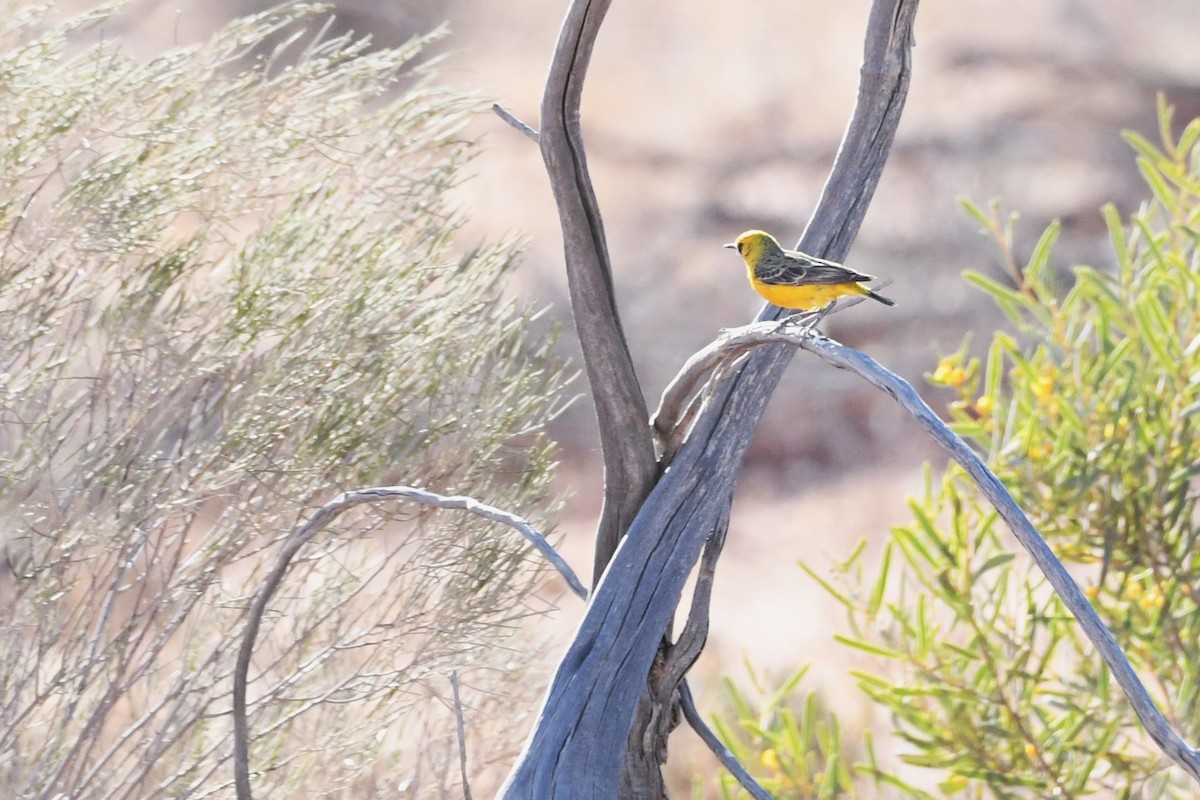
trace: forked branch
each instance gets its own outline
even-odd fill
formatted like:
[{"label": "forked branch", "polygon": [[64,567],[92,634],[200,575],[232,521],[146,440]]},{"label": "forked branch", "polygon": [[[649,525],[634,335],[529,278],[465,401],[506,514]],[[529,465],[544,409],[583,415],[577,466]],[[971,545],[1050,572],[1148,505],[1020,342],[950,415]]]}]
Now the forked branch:
[{"label": "forked branch", "polygon": [[[618,520],[629,529],[589,600],[588,608],[546,694],[536,726],[500,794],[506,800],[612,798],[620,792],[622,759],[645,681],[682,594],[682,589],[707,540],[727,516],[738,472],[769,398],[791,354],[791,348],[779,345],[766,351],[760,348],[735,369],[695,420],[648,496],[625,495]],[[897,129],[911,74],[911,43],[917,0],[874,0],[869,16],[858,100],[829,178],[803,240],[803,250],[826,257],[843,258],[862,221]],[[594,35],[595,11],[607,7],[605,0],[572,3],[547,87],[540,140],[549,167],[566,170],[584,167],[581,139],[551,135],[553,117],[577,131],[582,72],[572,75],[579,44]],[[569,268],[572,237],[601,232],[590,189],[585,204],[567,193],[565,205],[555,185],[561,213],[579,213],[576,223],[563,222]],[[600,311],[608,315],[612,296],[607,261],[596,261],[604,242],[596,238],[584,243],[595,269],[588,280],[601,283],[597,297]],[[644,431],[644,446],[638,441],[637,453],[653,452],[644,412],[615,419],[617,426]],[[572,301],[583,338],[588,327],[578,321],[582,306]],[[567,186],[579,186],[576,178],[566,175]],[[769,306],[763,314],[773,317],[779,310]],[[611,486],[606,486],[606,499],[615,499]],[[631,387],[637,383],[617,380],[618,386]],[[551,140],[561,149],[550,152]]]}]

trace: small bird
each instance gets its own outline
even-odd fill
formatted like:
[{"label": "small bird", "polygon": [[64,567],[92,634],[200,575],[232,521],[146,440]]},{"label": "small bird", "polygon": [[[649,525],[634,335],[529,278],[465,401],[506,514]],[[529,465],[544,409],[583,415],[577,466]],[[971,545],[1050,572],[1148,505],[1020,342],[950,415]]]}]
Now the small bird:
[{"label": "small bird", "polygon": [[770,234],[760,230],[750,230],[740,235],[735,242],[722,245],[726,248],[736,249],[745,261],[750,282],[753,288],[770,303],[783,308],[807,311],[821,310],[826,313],[830,305],[840,297],[850,295],[865,296],[892,307],[895,302],[866,287],[865,282],[874,280],[874,276],[859,273],[840,264],[822,259],[797,251],[784,249]]}]

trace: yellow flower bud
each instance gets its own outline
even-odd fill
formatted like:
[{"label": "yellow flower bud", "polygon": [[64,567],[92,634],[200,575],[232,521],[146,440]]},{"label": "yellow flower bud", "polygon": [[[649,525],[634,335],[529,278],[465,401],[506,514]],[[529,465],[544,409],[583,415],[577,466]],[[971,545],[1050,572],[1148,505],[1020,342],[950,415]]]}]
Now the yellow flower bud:
[{"label": "yellow flower bud", "polygon": [[1036,398],[1043,403],[1049,402],[1053,395],[1054,385],[1054,379],[1050,376],[1044,375],[1034,380],[1031,386],[1031,390]]},{"label": "yellow flower bud", "polygon": [[953,794],[961,791],[967,787],[968,783],[967,779],[960,775],[952,775],[940,784],[940,788],[947,794]]}]

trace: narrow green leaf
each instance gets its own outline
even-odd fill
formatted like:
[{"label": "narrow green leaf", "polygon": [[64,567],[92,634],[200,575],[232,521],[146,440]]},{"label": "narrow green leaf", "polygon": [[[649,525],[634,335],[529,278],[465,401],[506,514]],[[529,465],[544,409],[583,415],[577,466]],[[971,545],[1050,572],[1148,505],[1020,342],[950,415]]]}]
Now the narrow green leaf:
[{"label": "narrow green leaf", "polygon": [[857,543],[851,552],[842,563],[842,568],[848,568],[853,566],[861,556],[868,544],[867,539],[863,536]]},{"label": "narrow green leaf", "polygon": [[796,767],[798,771],[806,771],[805,759],[801,756],[808,751],[807,747],[794,713],[785,708],[781,715],[781,725],[787,745],[787,752],[795,756]]},{"label": "narrow green leaf", "polygon": [[988,350],[986,370],[984,380],[984,394],[999,402],[1001,384],[1004,377],[1004,351],[1000,342],[994,339]]},{"label": "narrow green leaf", "polygon": [[1162,243],[1165,237],[1164,235],[1155,233],[1150,227],[1148,220],[1144,214],[1139,214],[1133,218],[1133,224],[1141,234],[1145,242],[1146,247],[1152,256],[1154,264],[1161,265],[1164,263],[1164,255],[1162,249]]},{"label": "narrow green leaf", "polygon": [[1144,159],[1155,162],[1163,159],[1163,154],[1145,138],[1136,132],[1127,130],[1122,132],[1121,137]]},{"label": "narrow green leaf", "polygon": [[917,655],[923,659],[929,655],[932,644],[932,639],[928,619],[927,596],[923,593],[918,596],[916,614],[917,640],[918,650]]},{"label": "narrow green leaf", "polygon": [[993,230],[995,226],[993,220],[985,211],[972,201],[966,198],[959,198],[958,203],[982,228],[989,231]]},{"label": "narrow green leaf", "polygon": [[884,545],[878,577],[875,582],[869,598],[867,610],[870,617],[875,617],[878,613],[882,603],[891,566],[892,550],[892,542],[888,541]]},{"label": "narrow green leaf", "polygon": [[1167,102],[1165,93],[1159,92],[1156,98],[1156,107],[1160,138],[1164,148],[1164,152],[1178,158],[1176,146],[1171,131],[1171,127],[1174,115],[1174,108]]},{"label": "narrow green leaf", "polygon": [[1060,220],[1054,220],[1044,231],[1036,244],[1025,269],[1025,277],[1029,284],[1040,290],[1048,290],[1053,288],[1045,279],[1053,247],[1058,238],[1061,231],[1061,224]]},{"label": "narrow green leaf", "polygon": [[782,706],[785,700],[794,693],[801,682],[811,667],[810,663],[797,670],[774,691],[767,700],[767,707],[774,708]]},{"label": "narrow green leaf", "polygon": [[849,647],[874,655],[895,660],[901,659],[905,657],[902,652],[856,639],[851,638],[841,634],[835,634],[833,638],[838,642]]},{"label": "narrow green leaf", "polygon": [[753,712],[748,702],[737,686],[730,678],[726,677],[722,679],[727,695],[734,706],[735,716],[738,719],[747,719],[753,717]]},{"label": "narrow green leaf", "polygon": [[892,688],[892,682],[886,679],[861,670],[852,669],[847,672],[860,682],[881,688]]},{"label": "narrow green leaf", "polygon": [[1181,134],[1178,145],[1178,149],[1181,157],[1186,157],[1194,148],[1198,139],[1200,139],[1200,120],[1192,120],[1185,128]]},{"label": "narrow green leaf", "polygon": [[1169,334],[1166,328],[1165,314],[1158,300],[1152,293],[1143,294],[1135,306],[1135,314],[1141,336],[1163,369],[1173,372],[1179,367],[1177,361],[1169,352],[1166,341]]},{"label": "narrow green leaf", "polygon": [[1010,562],[1015,558],[1015,554],[1011,553],[1001,553],[987,559],[973,574],[974,579],[978,580],[987,572]]},{"label": "narrow green leaf", "polygon": [[1157,166],[1144,158],[1138,158],[1137,163],[1140,173],[1157,200],[1174,215],[1178,210],[1178,199],[1175,195],[1174,191],[1170,188]]},{"label": "narrow green leaf", "polygon": [[815,729],[817,716],[816,697],[815,693],[810,692],[806,700],[804,713],[801,722],[800,738],[801,748],[796,751],[798,771],[804,780],[811,781],[811,773],[807,759],[801,757],[812,750],[816,739]]},{"label": "narrow green leaf", "polygon": [[967,270],[963,276],[966,281],[988,294],[1003,312],[1019,326],[1023,326],[1028,323],[1022,312],[1043,319],[1045,315],[1045,309],[1024,293],[1006,286],[978,272]]},{"label": "narrow green leaf", "polygon": [[1131,357],[1130,352],[1135,344],[1135,340],[1131,338],[1124,338],[1106,355],[1097,361],[1085,375],[1084,380],[1088,385],[1101,386],[1108,382],[1112,373],[1122,366],[1128,364]]},{"label": "narrow green leaf", "polygon": [[854,605],[851,598],[838,590],[830,583],[819,575],[803,561],[797,561],[798,565],[832,597],[848,609],[853,609]]}]

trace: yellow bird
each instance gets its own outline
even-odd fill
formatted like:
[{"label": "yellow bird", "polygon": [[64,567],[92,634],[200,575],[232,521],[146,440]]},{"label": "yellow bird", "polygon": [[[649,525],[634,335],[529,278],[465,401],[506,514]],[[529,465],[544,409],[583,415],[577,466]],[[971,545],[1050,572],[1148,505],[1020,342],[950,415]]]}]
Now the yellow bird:
[{"label": "yellow bird", "polygon": [[770,234],[760,230],[750,230],[740,235],[735,242],[722,245],[726,248],[736,249],[745,261],[751,286],[767,301],[782,308],[809,311],[824,309],[840,297],[850,295],[865,296],[892,307],[895,302],[866,287],[865,282],[874,280],[874,276],[859,273],[835,262],[825,260],[797,251],[784,249]]}]

